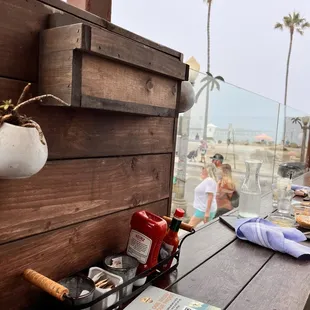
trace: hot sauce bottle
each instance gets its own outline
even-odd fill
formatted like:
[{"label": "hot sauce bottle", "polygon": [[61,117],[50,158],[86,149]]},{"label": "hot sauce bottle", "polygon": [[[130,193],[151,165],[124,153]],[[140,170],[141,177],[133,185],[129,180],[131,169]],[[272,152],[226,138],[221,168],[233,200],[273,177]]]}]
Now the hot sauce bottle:
[{"label": "hot sauce bottle", "polygon": [[[138,211],[133,214],[131,221],[131,229],[128,243],[127,248],[127,255],[131,256],[135,258],[139,261],[140,265],[138,266],[137,275],[148,269],[152,268],[158,263],[158,259],[159,253],[162,243],[167,231],[167,224],[165,220],[158,216],[150,212],[146,211]],[[147,278],[145,277],[134,282],[134,286],[140,286],[144,284]]]},{"label": "hot sauce bottle", "polygon": [[[179,242],[178,232],[184,216],[185,212],[183,209],[177,208],[174,213],[174,214],[173,218],[169,227],[169,229],[163,241],[160,251],[159,257],[159,261],[160,261],[166,258],[176,252]],[[169,269],[172,263],[173,259],[171,259],[159,269],[164,270],[165,270]]]}]

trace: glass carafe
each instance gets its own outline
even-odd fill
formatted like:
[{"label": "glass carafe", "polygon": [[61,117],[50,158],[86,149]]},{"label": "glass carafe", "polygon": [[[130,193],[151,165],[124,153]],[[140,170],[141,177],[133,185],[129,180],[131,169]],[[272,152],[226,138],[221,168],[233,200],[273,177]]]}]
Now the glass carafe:
[{"label": "glass carafe", "polygon": [[248,218],[259,217],[260,213],[261,197],[261,188],[259,178],[259,172],[262,165],[262,161],[256,160],[245,160],[246,168],[246,176],[240,191],[239,212],[239,217]]}]

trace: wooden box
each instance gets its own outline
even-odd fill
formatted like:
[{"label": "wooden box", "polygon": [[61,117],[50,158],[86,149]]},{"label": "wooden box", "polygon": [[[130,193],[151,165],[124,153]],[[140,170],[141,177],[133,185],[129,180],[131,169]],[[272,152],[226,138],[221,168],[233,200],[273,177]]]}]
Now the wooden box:
[{"label": "wooden box", "polygon": [[50,93],[61,98],[72,106],[147,115],[166,116],[175,117],[176,113],[177,100],[180,90],[181,82],[188,78],[188,66],[174,56],[121,36],[107,30],[93,27],[81,23],[44,30],[41,36],[39,88],[41,94]]}]

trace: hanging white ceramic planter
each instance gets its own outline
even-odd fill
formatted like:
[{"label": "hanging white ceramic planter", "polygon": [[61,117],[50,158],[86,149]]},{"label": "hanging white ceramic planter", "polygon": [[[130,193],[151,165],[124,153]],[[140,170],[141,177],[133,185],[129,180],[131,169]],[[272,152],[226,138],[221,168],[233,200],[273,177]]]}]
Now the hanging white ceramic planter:
[{"label": "hanging white ceramic planter", "polygon": [[181,113],[185,112],[191,109],[194,104],[195,100],[195,94],[194,89],[192,85],[189,81],[183,81],[181,84],[181,93],[179,107],[179,111],[177,112]]},{"label": "hanging white ceramic planter", "polygon": [[3,179],[26,178],[35,174],[41,170],[47,161],[48,155],[48,150],[45,138],[44,137],[42,132],[41,136],[37,128],[22,127],[13,125],[4,122],[0,129],[0,178]]},{"label": "hanging white ceramic planter", "polygon": [[0,106],[0,179],[11,179],[28,178],[40,171],[44,166],[48,157],[48,150],[46,141],[40,126],[28,117],[24,115],[20,115],[18,110],[23,106],[36,102],[49,97],[54,99],[64,105],[68,104],[53,95],[48,94],[36,97],[23,101],[30,88],[30,83],[24,89],[19,99],[16,104],[12,104],[12,100],[4,100]]}]

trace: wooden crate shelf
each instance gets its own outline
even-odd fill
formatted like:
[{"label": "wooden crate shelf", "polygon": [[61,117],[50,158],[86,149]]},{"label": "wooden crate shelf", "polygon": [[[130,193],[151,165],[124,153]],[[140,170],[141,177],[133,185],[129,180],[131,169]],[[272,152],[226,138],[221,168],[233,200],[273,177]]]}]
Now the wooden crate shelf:
[{"label": "wooden crate shelf", "polygon": [[[93,27],[81,23],[44,30],[41,37],[39,87],[40,93],[50,93],[59,97],[74,107],[88,108],[137,114],[174,117],[176,116],[177,103],[181,82],[188,78],[188,66],[179,59],[170,55],[106,30]],[[53,104],[50,100],[48,104]]]}]

